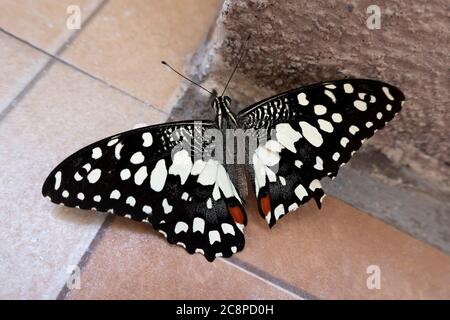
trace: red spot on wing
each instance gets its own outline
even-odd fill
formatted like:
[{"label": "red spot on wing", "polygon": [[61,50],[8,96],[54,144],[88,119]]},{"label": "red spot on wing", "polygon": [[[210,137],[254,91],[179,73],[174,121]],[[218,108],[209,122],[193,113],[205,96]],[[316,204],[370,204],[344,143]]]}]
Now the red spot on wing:
[{"label": "red spot on wing", "polygon": [[271,201],[270,196],[269,194],[265,194],[267,195],[261,197],[260,200],[260,207],[262,211],[265,216],[271,212]]},{"label": "red spot on wing", "polygon": [[230,214],[235,222],[240,224],[244,224],[244,214],[239,206],[234,206],[232,207],[228,207],[228,210]]}]

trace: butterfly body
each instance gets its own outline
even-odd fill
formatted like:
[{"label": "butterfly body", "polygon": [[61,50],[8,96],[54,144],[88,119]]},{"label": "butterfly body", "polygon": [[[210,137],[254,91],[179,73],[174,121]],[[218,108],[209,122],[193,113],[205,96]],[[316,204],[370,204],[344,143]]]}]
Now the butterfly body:
[{"label": "butterfly body", "polygon": [[215,120],[187,121],[156,125],[124,132],[99,141],[76,152],[61,163],[50,173],[43,186],[42,193],[54,202],[73,207],[107,212],[149,223],[172,243],[182,246],[190,253],[202,253],[210,262],[217,257],[228,257],[244,248],[243,230],[248,221],[243,204],[246,194],[246,172],[252,182],[256,196],[258,211],[271,227],[286,214],[293,211],[313,198],[320,208],[324,193],[319,182],[323,177],[336,177],[340,167],[349,161],[354,152],[378,130],[382,128],[400,111],[404,96],[395,86],[378,81],[361,79],[344,79],[298,88],[261,101],[234,115],[230,108],[231,99],[226,96],[215,97],[212,106],[215,111]]}]

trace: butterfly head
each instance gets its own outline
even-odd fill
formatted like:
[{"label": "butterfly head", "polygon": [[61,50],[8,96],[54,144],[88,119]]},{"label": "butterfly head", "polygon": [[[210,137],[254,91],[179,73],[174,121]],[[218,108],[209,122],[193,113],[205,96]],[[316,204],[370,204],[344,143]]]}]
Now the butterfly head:
[{"label": "butterfly head", "polygon": [[217,113],[221,108],[225,107],[227,108],[230,106],[231,102],[231,98],[227,96],[219,96],[215,97],[212,103],[212,106]]},{"label": "butterfly head", "polygon": [[221,127],[222,129],[223,120],[224,118],[235,125],[237,125],[236,120],[234,115],[229,108],[229,107],[231,103],[231,98],[227,96],[216,96],[212,103],[212,107],[213,107],[216,113],[216,121],[220,129]]}]

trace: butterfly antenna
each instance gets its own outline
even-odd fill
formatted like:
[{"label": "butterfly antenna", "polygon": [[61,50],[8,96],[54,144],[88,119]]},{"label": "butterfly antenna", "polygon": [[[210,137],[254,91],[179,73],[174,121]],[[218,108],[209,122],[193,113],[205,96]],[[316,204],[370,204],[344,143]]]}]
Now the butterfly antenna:
[{"label": "butterfly antenna", "polygon": [[224,88],[221,95],[222,97],[225,92],[228,86],[236,71],[246,52],[245,49],[248,42],[251,36],[250,33],[247,38],[241,48],[239,53],[239,57],[238,61],[235,66]]},{"label": "butterfly antenna", "polygon": [[215,94],[209,90],[205,88],[199,84],[188,78],[170,66],[167,62],[163,61],[161,61],[162,64],[169,68],[180,76],[188,81],[204,90],[210,94],[214,96],[216,96],[216,94]]}]

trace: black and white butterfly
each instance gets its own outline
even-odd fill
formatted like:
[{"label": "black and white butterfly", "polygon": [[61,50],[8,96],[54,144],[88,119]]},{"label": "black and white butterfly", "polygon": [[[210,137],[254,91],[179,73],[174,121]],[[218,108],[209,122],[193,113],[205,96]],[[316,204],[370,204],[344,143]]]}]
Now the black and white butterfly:
[{"label": "black and white butterfly", "polygon": [[[283,216],[313,198],[319,207],[324,196],[320,181],[324,177],[335,178],[340,167],[349,161],[355,151],[378,130],[382,128],[400,111],[405,96],[396,87],[379,81],[359,79],[346,79],[315,84],[285,92],[257,103],[234,115],[230,109],[231,98],[217,95],[212,105],[216,114],[215,121],[186,121],[154,125],[124,132],[91,144],[68,157],[51,172],[43,186],[42,193],[53,202],[67,206],[107,212],[149,223],[172,243],[182,246],[190,253],[202,253],[210,262],[219,256],[228,257],[244,248],[244,227],[247,223],[243,200],[237,187],[246,168],[254,185],[259,212],[271,227]],[[266,133],[264,139],[258,136],[255,150],[246,159],[245,168],[212,158],[196,158],[195,154],[202,153],[217,146],[217,138],[205,135],[208,130],[215,129],[225,137],[225,131],[238,128],[258,130]],[[182,146],[189,141],[189,147]]]}]

